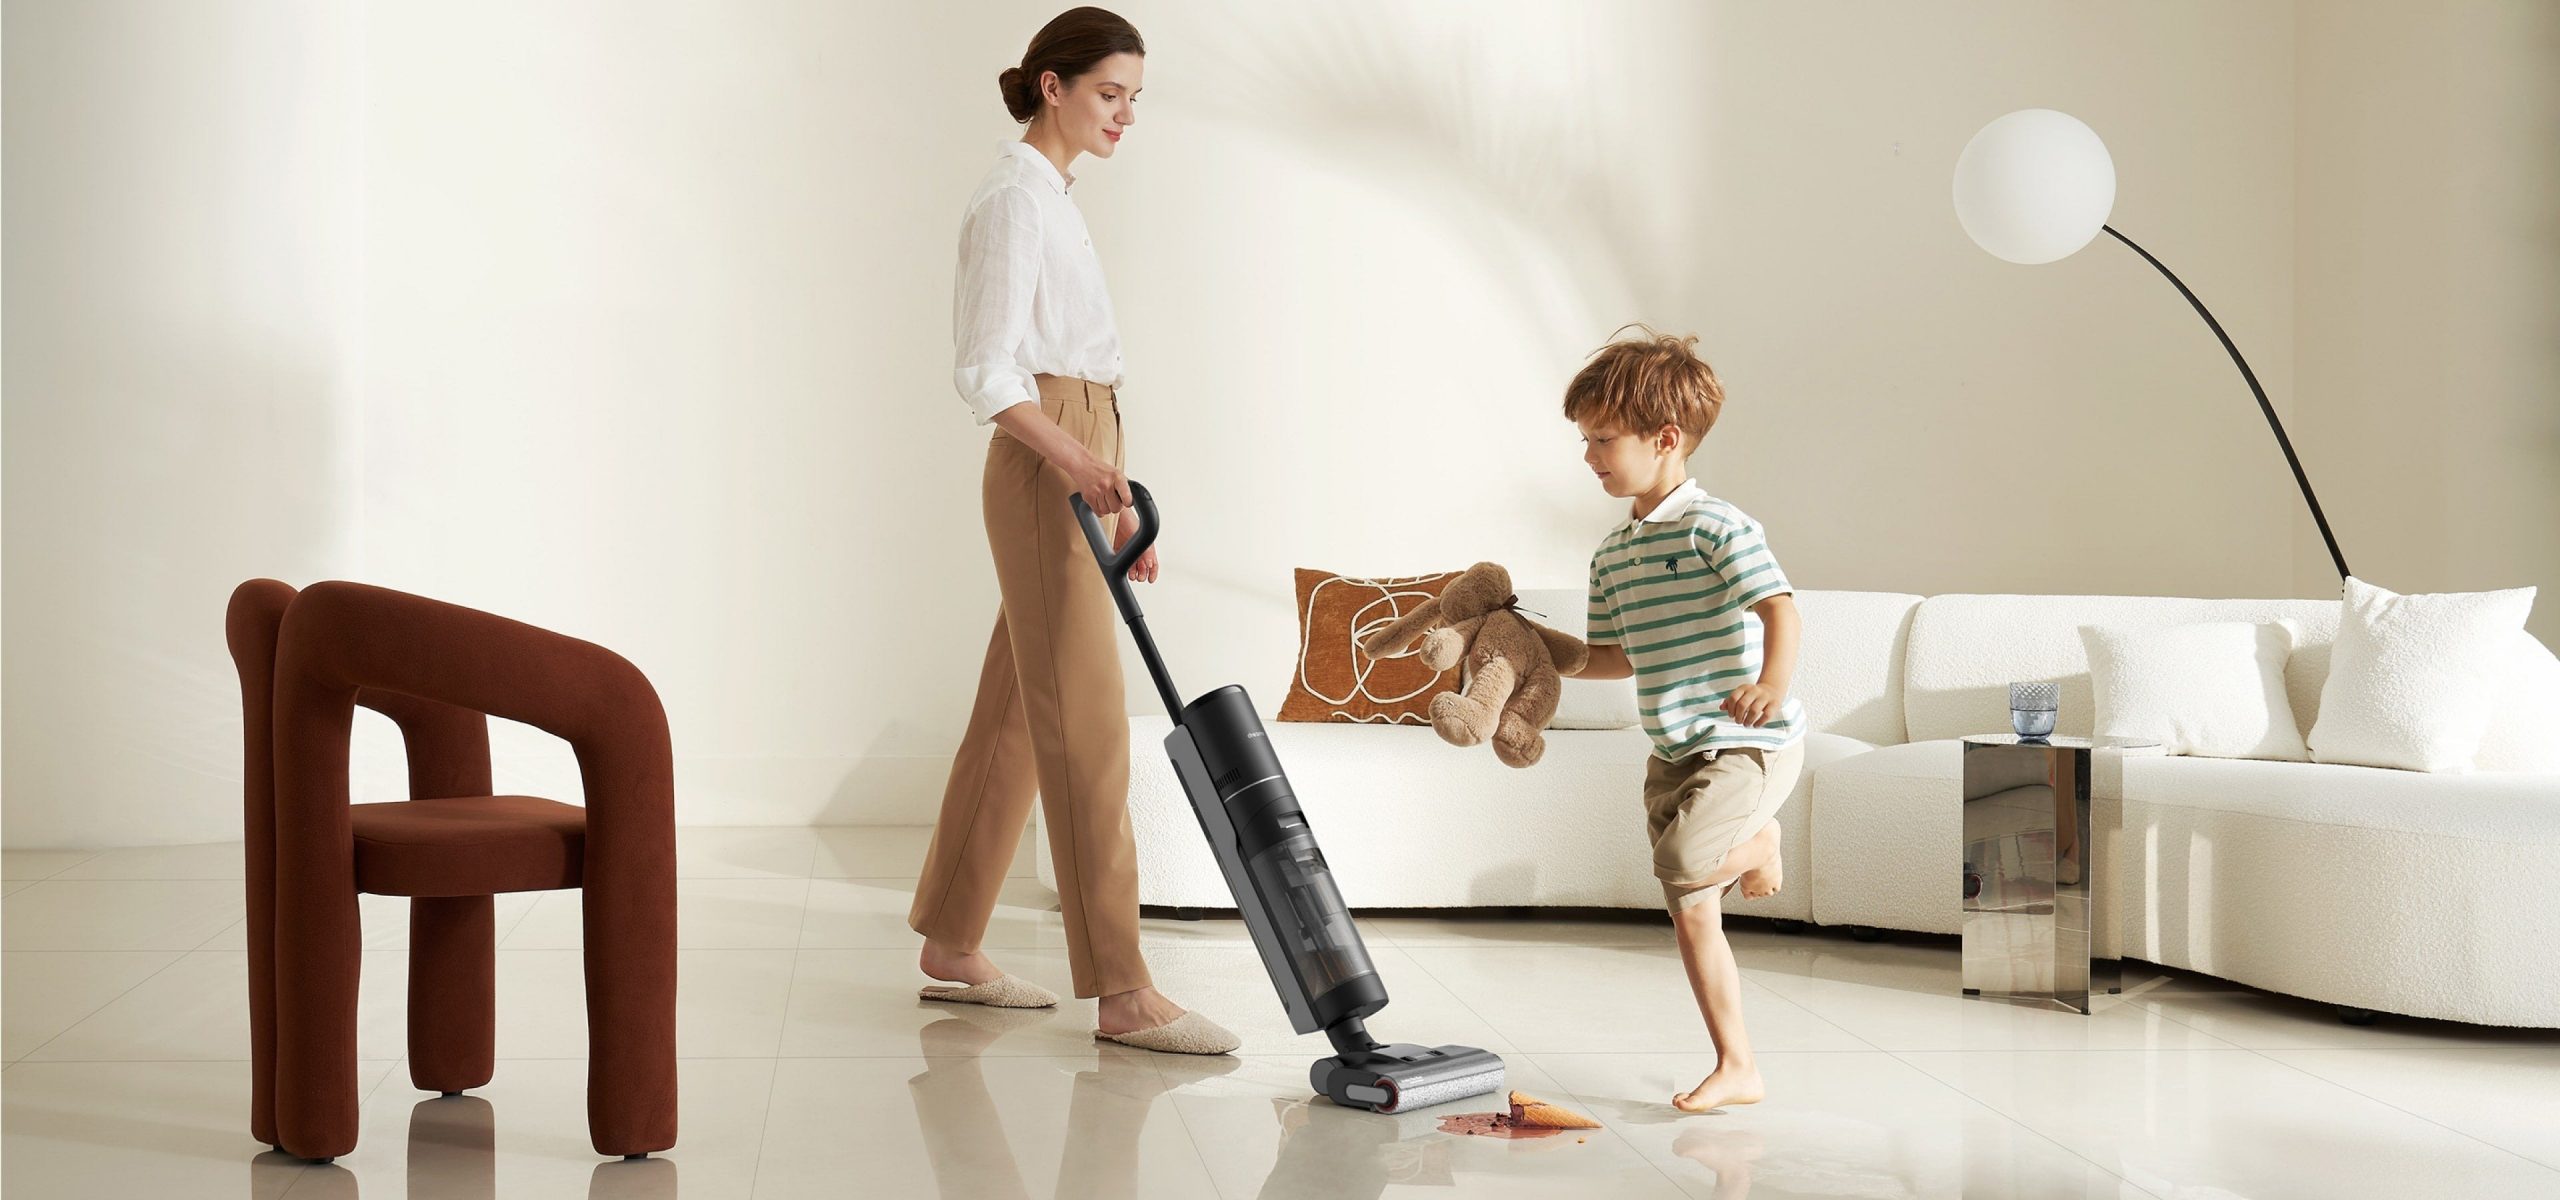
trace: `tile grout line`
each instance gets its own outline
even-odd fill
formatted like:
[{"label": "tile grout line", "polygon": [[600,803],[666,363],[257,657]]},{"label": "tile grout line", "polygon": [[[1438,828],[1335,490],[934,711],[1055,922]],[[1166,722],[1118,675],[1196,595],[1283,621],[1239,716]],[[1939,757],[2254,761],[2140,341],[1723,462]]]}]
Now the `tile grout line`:
[{"label": "tile grout line", "polygon": [[[1199,1140],[1199,1135],[1190,1125],[1173,1094],[1173,1089],[1178,1086],[1165,1075],[1161,1065],[1154,1054],[1144,1054],[1139,1057],[1155,1075],[1161,1087],[1155,1098],[1149,1101],[1149,1112],[1157,1100],[1163,1101],[1172,1111],[1177,1124],[1185,1134],[1185,1141],[1192,1149],[1203,1175],[1209,1182],[1212,1190],[1222,1199],[1228,1195],[1210,1161],[1208,1153]],[[919,1056],[929,1059],[934,1056]]]},{"label": "tile grout line", "polygon": [[[759,1133],[756,1156],[752,1164],[745,1194],[752,1197],[759,1181],[765,1148],[770,1140],[775,1098],[784,1062],[781,1051],[789,1030],[789,1020],[801,956],[805,952],[797,944],[800,939],[795,938],[791,969],[783,994],[783,1010],[775,1038],[764,1111],[759,1123]],[[813,874],[804,880],[804,890],[801,904],[803,937],[807,923],[810,896],[814,891],[816,878]],[[814,873],[816,848],[813,844],[810,870]]]},{"label": "tile grout line", "polygon": [[[2248,1053],[2313,1080],[2363,1098],[2388,1109],[2536,1165],[2560,1172],[2560,1167],[2486,1139],[2347,1084],[2327,1078],[2268,1053],[2271,1048],[2245,1045],[2223,1038],[2202,1027],[2180,1019],[2174,1013],[2145,1005],[2146,1009],[2154,1015],[2206,1037],[2227,1042],[2236,1049]],[[2428,1047],[2376,1047],[2301,1047],[2295,1049],[2316,1052],[2324,1049],[2358,1051],[2422,1050]],[[2457,1047],[2457,1049],[2498,1049],[2494,1047]]]},{"label": "tile grout line", "polygon": [[[1604,1126],[1606,1131],[1623,1145],[1640,1161],[1651,1167],[1676,1191],[1685,1196],[1690,1192],[1678,1177],[1673,1175],[1667,1164],[1656,1161],[1615,1126]],[[1523,1052],[1521,1056],[1557,1082],[1557,1087],[1582,1110],[1594,1110],[1598,1107],[1538,1061],[1537,1055]],[[1723,1182],[1719,1175],[1719,1186]]]},{"label": "tile grout line", "polygon": [[[2156,1198],[2157,1194],[2089,1154],[2083,1152],[2005,1112],[1960,1087],[1941,1078],[1906,1058],[1903,1051],[1883,1050],[1884,1054],[1907,1069],[1956,1095],[1967,1103],[2070,1156],[2081,1159],[2103,1175]],[[2137,1053],[2223,1053],[2227,1051],[2155,1051],[2147,1048],[2131,1051]],[[2042,1052],[2078,1054],[2098,1052],[2083,1048],[2076,1050],[2055,1050]],[[1945,1053],[1977,1053],[1973,1051],[1959,1050]]]},{"label": "tile grout line", "polygon": [[[85,853],[86,857],[63,865],[50,873],[25,880],[29,883],[38,883],[56,879],[64,872],[85,864],[101,856],[105,851],[101,850],[56,851],[63,853]],[[24,851],[28,853],[46,853],[49,851]],[[6,882],[19,882],[17,879]]]},{"label": "tile grout line", "polygon": [[[10,1061],[10,1065],[33,1061],[36,1054],[93,1019],[108,1008],[167,971],[191,955],[194,951],[153,951],[157,953],[171,953],[172,957],[165,963],[122,991],[93,1008],[55,1034],[17,1058]],[[248,1061],[241,1060],[138,1060],[143,1061]],[[138,1061],[134,1060],[98,1060],[103,1061]],[[85,1060],[50,1060],[55,1061],[89,1061]]]},{"label": "tile grout line", "polygon": [[[2365,1099],[2385,1108],[2549,1170],[2560,1173],[2560,1167],[2471,1133],[2348,1084],[2337,1081],[2276,1057],[2264,1047],[2241,1046],[2242,1050],[2314,1081]],[[2328,1048],[2364,1051],[2423,1050],[2427,1047],[2340,1047]],[[2304,1049],[2315,1053],[2324,1048],[2312,1047]],[[2490,1046],[2477,1049],[2496,1049]]]}]

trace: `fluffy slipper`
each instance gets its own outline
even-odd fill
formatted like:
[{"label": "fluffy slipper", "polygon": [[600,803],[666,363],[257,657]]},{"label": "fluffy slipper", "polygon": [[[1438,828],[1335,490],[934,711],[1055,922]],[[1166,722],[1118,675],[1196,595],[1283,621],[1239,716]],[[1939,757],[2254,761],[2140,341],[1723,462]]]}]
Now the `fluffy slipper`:
[{"label": "fluffy slipper", "polygon": [[1187,1012],[1176,1020],[1155,1027],[1118,1034],[1095,1031],[1095,1037],[1147,1050],[1180,1054],[1213,1055],[1230,1053],[1240,1046],[1240,1038],[1197,1012]]},{"label": "fluffy slipper", "polygon": [[1059,997],[1043,987],[1007,973],[992,981],[966,986],[927,986],[919,989],[919,997],[924,1000],[983,1005],[1000,1008],[1039,1008],[1056,1006]]}]

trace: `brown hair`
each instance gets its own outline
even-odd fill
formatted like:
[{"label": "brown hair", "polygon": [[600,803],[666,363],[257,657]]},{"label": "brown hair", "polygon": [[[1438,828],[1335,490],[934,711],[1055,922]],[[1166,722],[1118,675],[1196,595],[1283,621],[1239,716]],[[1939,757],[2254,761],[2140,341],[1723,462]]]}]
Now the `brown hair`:
[{"label": "brown hair", "polygon": [[1562,410],[1567,419],[1647,435],[1667,425],[1677,426],[1693,446],[1704,438],[1719,417],[1725,392],[1712,367],[1694,353],[1697,336],[1661,334],[1640,323],[1616,331],[1640,330],[1642,337],[1612,341],[1598,350],[1566,386]]},{"label": "brown hair", "polygon": [[1041,78],[1051,71],[1067,86],[1106,58],[1121,53],[1145,54],[1144,42],[1136,28],[1119,15],[1098,7],[1085,6],[1065,11],[1040,29],[1031,40],[1020,63],[999,73],[999,86],[1008,111],[1017,122],[1029,122],[1038,112],[1042,102]]}]

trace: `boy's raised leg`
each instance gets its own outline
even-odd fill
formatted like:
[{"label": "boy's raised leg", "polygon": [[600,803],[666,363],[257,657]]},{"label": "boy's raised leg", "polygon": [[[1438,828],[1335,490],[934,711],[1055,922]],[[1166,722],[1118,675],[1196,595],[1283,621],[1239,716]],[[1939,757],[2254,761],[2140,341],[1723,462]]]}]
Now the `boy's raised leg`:
[{"label": "boy's raised leg", "polygon": [[1719,889],[1709,888],[1693,894],[1689,904],[1674,913],[1673,919],[1683,964],[1718,1053],[1712,1073],[1694,1089],[1673,1098],[1674,1107],[1690,1112],[1704,1112],[1727,1105],[1761,1101],[1765,1090],[1743,1026],[1739,970],[1723,928]]}]

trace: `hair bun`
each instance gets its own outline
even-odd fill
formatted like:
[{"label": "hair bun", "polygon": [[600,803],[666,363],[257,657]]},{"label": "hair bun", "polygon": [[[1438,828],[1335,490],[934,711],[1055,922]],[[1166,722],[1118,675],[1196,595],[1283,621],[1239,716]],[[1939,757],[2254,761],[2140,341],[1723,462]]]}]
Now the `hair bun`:
[{"label": "hair bun", "polygon": [[1027,121],[1037,112],[1038,98],[1030,83],[1028,74],[1021,66],[1012,66],[1000,72],[998,81],[1002,98],[1009,113],[1017,122]]}]

